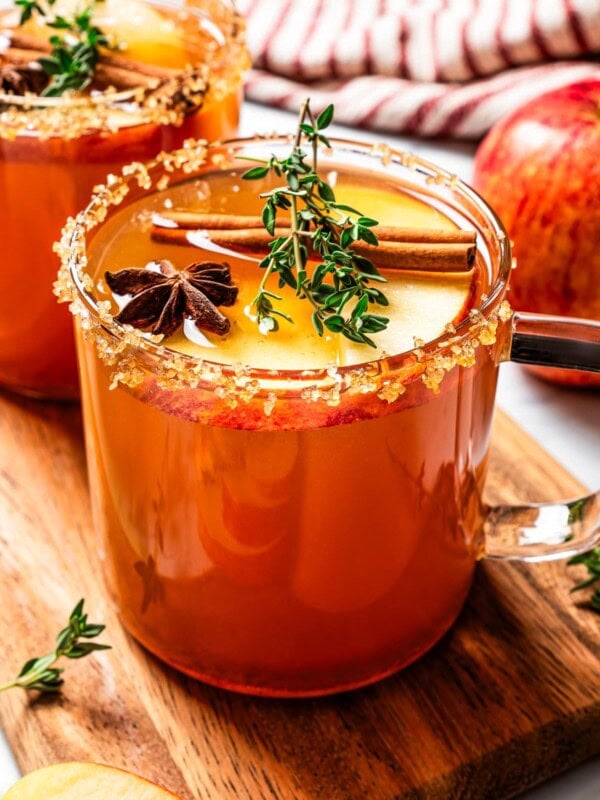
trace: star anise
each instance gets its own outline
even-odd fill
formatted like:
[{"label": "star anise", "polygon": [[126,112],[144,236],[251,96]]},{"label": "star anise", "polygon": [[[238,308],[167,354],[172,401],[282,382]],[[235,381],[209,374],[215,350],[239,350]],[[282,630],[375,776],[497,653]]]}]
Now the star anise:
[{"label": "star anise", "polygon": [[198,327],[221,335],[230,331],[230,321],[215,306],[232,306],[237,298],[238,288],[232,283],[229,265],[225,263],[202,262],[192,264],[179,272],[169,260],[155,262],[160,270],[129,268],[113,273],[105,272],[105,280],[112,292],[119,295],[134,295],[131,299],[114,318],[118,322],[168,337],[183,323],[185,316],[195,321]]},{"label": "star anise", "polygon": [[16,95],[22,96],[28,93],[39,94],[47,84],[48,79],[41,69],[35,67],[21,66],[18,67],[8,64],[0,66],[0,91]]}]

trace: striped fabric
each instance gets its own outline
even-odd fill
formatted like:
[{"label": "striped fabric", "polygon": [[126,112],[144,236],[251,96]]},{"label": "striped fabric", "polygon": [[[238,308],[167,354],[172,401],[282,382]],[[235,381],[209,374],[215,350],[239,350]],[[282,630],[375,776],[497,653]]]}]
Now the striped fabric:
[{"label": "striped fabric", "polygon": [[248,99],[296,111],[302,99],[309,94],[316,110],[334,101],[338,123],[425,136],[479,138],[499,117],[538,94],[591,76],[600,79],[600,0],[238,0],[237,6],[248,18],[248,40],[255,64],[247,85]]}]

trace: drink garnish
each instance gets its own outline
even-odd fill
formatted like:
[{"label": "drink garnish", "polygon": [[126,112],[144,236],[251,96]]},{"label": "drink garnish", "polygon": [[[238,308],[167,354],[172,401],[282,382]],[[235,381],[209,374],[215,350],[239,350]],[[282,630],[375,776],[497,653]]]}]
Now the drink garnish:
[{"label": "drink garnish", "polygon": [[571,591],[574,592],[590,588],[594,589],[586,604],[590,608],[599,613],[600,613],[600,547],[599,547],[575,556],[568,561],[568,565],[581,565],[586,567],[589,576],[574,586]]},{"label": "drink garnish", "polygon": [[59,97],[66,93],[93,89],[97,90],[136,91],[138,102],[146,95],[154,106],[169,108],[185,114],[197,109],[201,106],[208,87],[206,65],[198,64],[179,69],[141,62],[121,53],[127,50],[127,43],[105,33],[92,22],[95,6],[103,0],[91,0],[83,10],[74,13],[72,17],[54,13],[55,0],[47,0],[47,4],[37,0],[17,0],[22,8],[20,26],[26,23],[33,14],[38,15],[45,25],[57,31],[47,39],[20,27],[3,31],[9,45],[0,51],[0,91],[15,95],[37,94],[41,97]]},{"label": "drink garnish", "polygon": [[105,272],[106,283],[114,294],[121,296],[133,295],[131,299],[114,318],[116,322],[168,337],[176,331],[187,317],[193,320],[199,328],[221,335],[230,331],[230,320],[218,310],[217,306],[232,306],[236,301],[238,289],[232,282],[229,265],[225,263],[204,262],[191,264],[182,270],[177,270],[169,260],[147,264],[145,268],[127,268],[113,273]]},{"label": "drink garnish", "polygon": [[[365,216],[355,209],[336,201],[334,188],[317,173],[318,144],[331,145],[323,132],[332,122],[334,110],[331,104],[315,118],[307,98],[302,105],[292,152],[287,158],[251,159],[260,163],[242,175],[247,180],[263,179],[270,174],[285,178],[286,184],[259,195],[267,201],[262,213],[262,223],[272,238],[268,247],[269,253],[260,263],[264,275],[249,310],[255,317],[262,333],[278,330],[280,318],[292,323],[291,318],[275,306],[283,297],[267,288],[270,277],[277,275],[280,288],[288,286],[313,306],[312,323],[319,337],[326,331],[340,333],[353,341],[377,347],[369,335],[386,329],[389,318],[369,311],[372,306],[388,306],[388,300],[384,293],[372,284],[387,282],[371,260],[354,249],[355,241],[378,246],[378,238],[374,232],[377,220]],[[289,222],[283,235],[278,235],[277,215],[281,211],[289,214]],[[311,145],[310,164],[302,145],[303,139]],[[320,261],[309,271],[309,258],[316,255]]]},{"label": "drink garnish", "polygon": [[[333,120],[333,107],[329,106],[315,119],[306,100],[302,108],[291,154],[286,158],[257,159],[242,155],[240,159],[259,163],[241,176],[247,180],[263,179],[270,175],[285,179],[286,184],[258,194],[266,203],[261,215],[244,215],[169,208],[153,214],[150,234],[153,241],[190,247],[189,231],[201,230],[202,238],[234,254],[247,248],[260,255],[259,266],[264,272],[258,291],[246,310],[249,317],[256,320],[260,332],[265,335],[278,330],[279,320],[294,321],[276,304],[284,298],[267,287],[269,279],[277,276],[280,290],[286,286],[312,305],[312,323],[319,337],[326,332],[340,333],[354,342],[377,347],[370,335],[386,330],[390,319],[372,311],[373,306],[387,307],[388,299],[377,285],[386,282],[377,267],[400,270],[453,273],[469,273],[474,267],[476,255],[476,232],[472,230],[415,228],[385,225],[336,200],[334,190],[317,171],[317,155],[319,142],[329,148],[330,142],[322,132]],[[170,299],[164,289],[154,290],[167,279],[152,271],[136,289],[137,297],[114,318],[118,321],[168,336],[181,324],[184,312],[181,298],[175,316],[170,316],[176,300]],[[212,317],[195,316],[198,325],[221,335],[230,329],[225,318],[214,309]],[[115,288],[114,276],[106,276],[109,287],[118,294],[133,293]],[[311,160],[301,147],[306,140],[311,144]],[[216,313],[222,324],[216,325]]]},{"label": "drink garnish", "polygon": [[0,92],[5,92],[17,95],[24,95],[28,93],[38,94],[43,90],[47,83],[47,77],[38,65],[29,66],[23,65],[19,67],[9,64],[0,66]]},{"label": "drink garnish", "polygon": [[[395,271],[403,270],[448,273],[469,273],[474,267],[476,255],[476,234],[475,230],[424,228],[413,228],[378,224],[374,230],[378,239],[377,246],[363,241],[354,241],[353,247],[354,252],[374,259],[378,268],[385,268]],[[170,244],[189,245],[188,232],[198,230],[211,241],[220,246],[230,246],[256,250],[270,244],[273,237],[264,227],[260,216],[228,214],[172,209],[165,209],[153,216],[151,238],[155,241]],[[285,236],[288,231],[281,221],[274,229],[275,236]]]},{"label": "drink garnish", "polygon": [[90,640],[100,635],[105,629],[105,625],[88,622],[87,615],[83,613],[84,600],[82,598],[71,612],[67,626],[57,634],[56,645],[53,652],[39,658],[33,658],[26,662],[15,679],[5,684],[0,686],[0,692],[16,687],[28,690],[36,690],[43,693],[54,693],[59,692],[64,681],[62,677],[63,668],[58,668],[54,665],[62,658],[79,659],[87,656],[96,651],[111,649],[110,645],[81,640]]},{"label": "drink garnish", "polygon": [[21,7],[20,25],[24,24],[34,15],[38,15],[44,20],[44,24],[56,31],[49,39],[51,50],[49,54],[40,56],[38,62],[46,76],[50,79],[47,86],[40,92],[41,96],[56,97],[69,90],[83,90],[91,83],[99,57],[99,47],[111,47],[110,39],[91,21],[97,0],[90,0],[84,8],[74,11],[72,15],[54,14],[52,9],[57,0],[15,0],[16,5]]}]

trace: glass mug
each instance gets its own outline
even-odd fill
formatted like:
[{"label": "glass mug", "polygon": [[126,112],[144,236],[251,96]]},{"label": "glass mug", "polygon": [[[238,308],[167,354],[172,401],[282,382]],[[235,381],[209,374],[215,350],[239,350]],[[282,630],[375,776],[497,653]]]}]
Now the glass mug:
[{"label": "glass mug", "polygon": [[93,508],[108,585],[126,628],[153,653],[176,668],[218,687],[267,696],[311,696],[359,687],[389,675],[424,654],[452,626],[468,594],[477,560],[483,556],[532,560],[566,557],[593,546],[599,540],[600,502],[596,496],[554,506],[563,523],[558,532],[541,506],[487,508],[482,500],[499,362],[509,360],[600,370],[600,323],[512,314],[505,300],[511,267],[510,246],[499,220],[479,196],[454,176],[414,156],[382,146],[338,140],[321,157],[321,169],[355,169],[374,185],[390,182],[439,209],[451,219],[476,230],[486,283],[479,305],[456,328],[412,350],[355,366],[309,370],[254,369],[216,364],[169,350],[147,335],[116,324],[96,294],[87,259],[90,245],[114,217],[144,196],[158,204],[165,182],[210,182],[211,174],[236,174],[248,166],[239,156],[262,157],[289,152],[290,137],[257,137],[208,146],[195,142],[98,191],[86,211],[66,226],[60,246],[63,264],[55,290],[76,315],[86,443]]},{"label": "glass mug", "polygon": [[[37,398],[70,399],[78,397],[77,369],[71,319],[64,309],[57,307],[51,291],[58,264],[51,250],[65,219],[83,206],[94,186],[131,161],[147,160],[161,150],[179,147],[187,137],[200,136],[211,140],[236,134],[241,98],[241,77],[248,63],[244,42],[244,28],[230,0],[199,0],[185,10],[167,0],[150,1],[151,8],[181,30],[182,41],[190,58],[202,58],[207,66],[207,89],[198,108],[182,117],[175,111],[170,94],[161,106],[135,89],[115,93],[108,90],[91,98],[37,98],[32,106],[31,98],[0,93],[0,235],[4,248],[4,264],[0,278],[0,386]],[[19,11],[0,11],[0,28],[11,31]]]}]

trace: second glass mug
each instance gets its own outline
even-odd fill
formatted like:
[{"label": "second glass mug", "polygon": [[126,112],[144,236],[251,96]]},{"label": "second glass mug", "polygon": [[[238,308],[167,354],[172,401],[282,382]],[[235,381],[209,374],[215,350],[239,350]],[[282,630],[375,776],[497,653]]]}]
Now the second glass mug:
[{"label": "second glass mug", "polygon": [[555,505],[551,516],[542,505],[488,508],[482,500],[499,362],[509,360],[600,371],[600,323],[512,314],[505,299],[511,267],[510,246],[500,221],[475,192],[448,173],[412,155],[384,147],[339,140],[322,156],[321,167],[360,169],[372,184],[392,181],[464,226],[475,228],[489,283],[478,307],[454,329],[414,350],[352,367],[296,371],[239,368],[208,363],[167,349],[115,323],[94,295],[87,273],[86,244],[112,215],[161,187],[163,181],[210,179],[211,173],[246,169],[239,156],[263,157],[288,152],[290,137],[257,137],[207,147],[199,142],[149,164],[150,187],[130,176],[95,195],[87,210],[65,228],[61,245],[63,264],[56,289],[76,315],[87,450],[94,522],[102,538],[102,554],[108,585],[126,627],[147,648],[178,669],[219,687],[268,696],[311,696],[359,687],[389,675],[424,654],[452,626],[467,596],[477,560],[482,557],[535,560],[569,556],[595,545],[600,537],[600,503],[597,495]]},{"label": "second glass mug", "polygon": [[[241,100],[241,77],[248,64],[244,41],[244,29],[231,0],[195,0],[183,13],[180,6],[167,0],[148,0],[150,7],[179,26],[187,54],[201,53],[208,68],[208,88],[200,106],[175,123],[173,109],[138,102],[138,90],[98,93],[93,100],[72,97],[38,98],[33,106],[30,98],[0,93],[0,237],[3,243],[5,261],[0,278],[0,386],[34,397],[57,399],[75,399],[79,394],[72,322],[67,312],[55,304],[51,289],[58,263],[52,249],[66,217],[75,213],[85,204],[94,185],[129,162],[149,159],[162,150],[178,147],[189,137],[224,138],[236,134]],[[0,10],[0,29],[13,24],[16,10]]]}]

